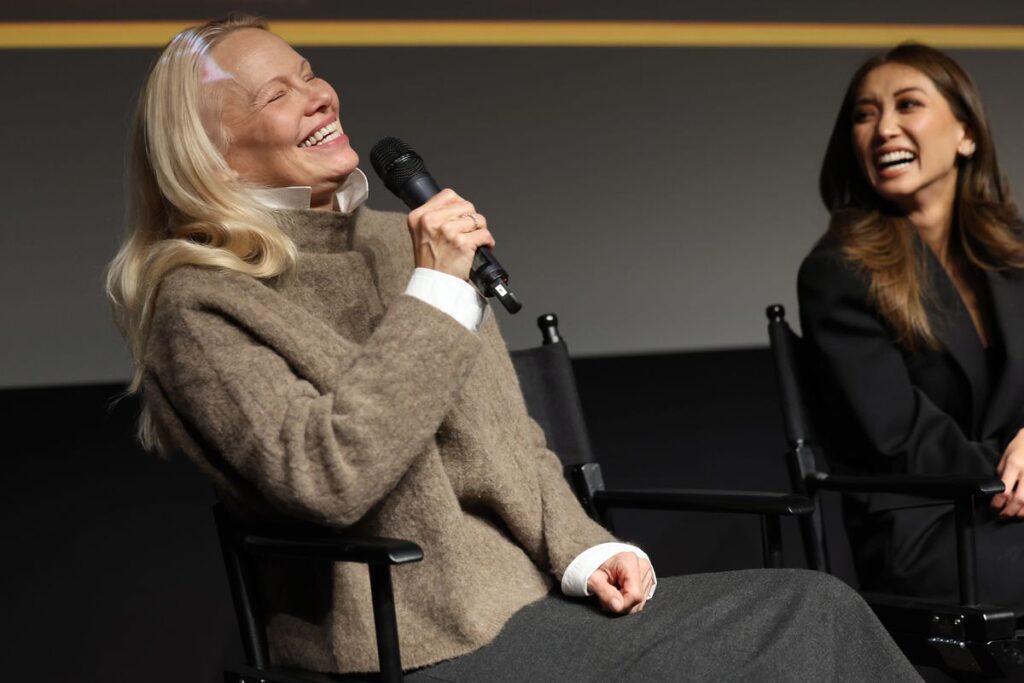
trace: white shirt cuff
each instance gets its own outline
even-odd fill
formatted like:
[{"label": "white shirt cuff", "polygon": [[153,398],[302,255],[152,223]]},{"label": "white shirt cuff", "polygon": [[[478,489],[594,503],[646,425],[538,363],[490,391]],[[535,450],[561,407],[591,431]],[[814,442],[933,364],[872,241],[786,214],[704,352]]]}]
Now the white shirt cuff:
[{"label": "white shirt cuff", "polygon": [[[649,560],[648,555],[638,547],[628,544],[617,542],[608,542],[593,546],[580,553],[569,565],[563,575],[561,583],[561,591],[568,597],[582,597],[590,595],[587,586],[588,579],[601,565],[613,556],[622,552],[632,552],[642,559]],[[652,566],[653,585],[646,598],[650,599],[654,594],[658,582]]]},{"label": "white shirt cuff", "polygon": [[424,268],[416,268],[407,286],[405,293],[421,300],[448,314],[470,331],[477,332],[484,319],[488,305],[474,287],[464,280],[440,271]]}]

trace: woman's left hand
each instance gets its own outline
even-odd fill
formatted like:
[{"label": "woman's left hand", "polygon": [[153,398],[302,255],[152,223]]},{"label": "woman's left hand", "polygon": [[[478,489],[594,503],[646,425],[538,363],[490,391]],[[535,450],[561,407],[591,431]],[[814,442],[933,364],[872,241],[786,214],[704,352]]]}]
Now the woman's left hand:
[{"label": "woman's left hand", "polygon": [[1008,445],[997,467],[997,473],[1004,483],[1005,491],[993,497],[991,503],[992,508],[998,511],[1001,518],[1024,518],[1024,461],[1024,430],[1022,428]]},{"label": "woman's left hand", "polygon": [[588,579],[587,585],[588,591],[596,596],[604,609],[616,614],[634,613],[643,609],[653,586],[654,580],[653,568],[650,562],[629,551],[625,551],[614,555],[594,571]]}]

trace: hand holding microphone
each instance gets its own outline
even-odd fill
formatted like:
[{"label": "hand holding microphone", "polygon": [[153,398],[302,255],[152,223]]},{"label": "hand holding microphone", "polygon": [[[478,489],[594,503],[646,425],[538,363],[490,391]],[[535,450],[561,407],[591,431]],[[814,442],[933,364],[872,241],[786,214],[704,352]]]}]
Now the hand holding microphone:
[{"label": "hand holding microphone", "polygon": [[430,268],[464,279],[468,278],[476,251],[480,247],[494,247],[494,240],[486,225],[486,218],[477,212],[472,204],[450,189],[444,189],[409,214],[408,222],[413,241],[415,264],[420,267]]},{"label": "hand holding microphone", "polygon": [[371,151],[371,163],[386,187],[404,201],[412,210],[408,222],[413,236],[416,265],[443,271],[461,278],[469,274],[469,278],[484,296],[497,298],[510,313],[518,312],[522,305],[507,286],[508,274],[489,250],[495,244],[483,216],[475,211],[475,207],[451,190],[442,191],[427,170],[421,157],[400,139],[390,137],[380,140]]}]

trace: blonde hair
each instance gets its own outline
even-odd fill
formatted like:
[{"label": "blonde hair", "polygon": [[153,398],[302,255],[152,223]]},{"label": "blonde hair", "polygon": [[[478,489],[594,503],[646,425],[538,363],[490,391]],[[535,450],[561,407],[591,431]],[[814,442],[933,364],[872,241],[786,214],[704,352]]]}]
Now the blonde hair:
[{"label": "blonde hair", "polygon": [[[216,142],[227,143],[219,124],[218,100],[210,87],[203,87],[204,73],[217,68],[209,55],[211,49],[232,32],[245,28],[267,30],[264,20],[246,15],[236,15],[184,30],[172,39],[151,68],[141,91],[135,117],[128,174],[130,205],[126,238],[107,270],[106,289],[117,325],[127,341],[133,360],[133,375],[127,393],[138,393],[145,372],[144,355],[155,295],[164,276],[180,266],[191,265],[234,270],[258,278],[270,278],[286,272],[295,264],[296,248],[269,211],[229,167]],[[139,437],[145,447],[160,449],[161,445],[148,409],[144,403],[139,426]]]},{"label": "blonde hair", "polygon": [[971,132],[976,147],[973,156],[959,158],[951,248],[952,257],[985,271],[1024,267],[1024,246],[1016,230],[1020,218],[996,159],[996,151],[979,91],[967,72],[952,58],[938,50],[918,43],[904,43],[863,63],[851,79],[833,130],[820,175],[820,194],[831,215],[829,230],[839,241],[845,259],[870,274],[869,295],[894,332],[899,343],[911,350],[939,345],[927,313],[929,299],[934,297],[927,276],[926,253],[918,248],[914,229],[907,218],[887,203],[870,187],[857,163],[852,141],[853,113],[860,84],[873,69],[889,63],[912,67],[929,78],[947,101],[955,118]]}]

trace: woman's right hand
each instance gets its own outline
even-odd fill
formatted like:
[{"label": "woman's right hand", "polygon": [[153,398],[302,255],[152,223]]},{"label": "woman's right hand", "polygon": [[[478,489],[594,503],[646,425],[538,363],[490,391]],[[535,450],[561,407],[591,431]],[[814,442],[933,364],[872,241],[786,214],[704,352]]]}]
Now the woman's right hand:
[{"label": "woman's right hand", "polygon": [[997,473],[1004,483],[1005,491],[994,496],[991,502],[992,508],[999,512],[1001,518],[1024,518],[1024,429],[1021,429],[1009,443],[997,467]]},{"label": "woman's right hand", "polygon": [[416,266],[441,271],[464,280],[468,278],[473,258],[477,249],[482,246],[493,247],[495,242],[487,227],[486,217],[477,213],[473,204],[461,197],[451,189],[444,189],[424,204],[411,212],[408,217],[408,225],[412,239]]}]

